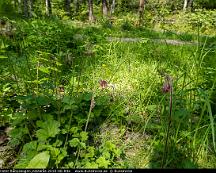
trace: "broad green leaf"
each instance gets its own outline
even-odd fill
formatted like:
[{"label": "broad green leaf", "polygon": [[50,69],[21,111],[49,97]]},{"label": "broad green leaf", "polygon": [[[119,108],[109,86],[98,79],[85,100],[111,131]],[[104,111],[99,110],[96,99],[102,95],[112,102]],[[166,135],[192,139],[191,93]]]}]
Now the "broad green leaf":
[{"label": "broad green leaf", "polygon": [[80,143],[79,139],[77,138],[73,138],[73,139],[69,141],[70,146],[73,147],[77,147]]},{"label": "broad green leaf", "polygon": [[70,96],[65,96],[62,101],[62,102],[67,104],[70,105],[74,104],[75,103],[74,99]]},{"label": "broad green leaf", "polygon": [[55,158],[57,158],[57,157],[60,153],[60,149],[58,148],[52,147],[50,151],[51,156]]},{"label": "broad green leaf", "polygon": [[83,142],[88,140],[88,133],[83,131],[80,133],[81,138],[81,142],[82,140]]},{"label": "broad green leaf", "polygon": [[96,163],[98,163],[99,168],[108,168],[109,164],[110,164],[109,160],[106,160],[105,157],[101,157],[103,156],[99,157],[96,161]]},{"label": "broad green leaf", "polygon": [[48,74],[51,72],[49,70],[48,67],[45,67],[41,66],[39,69],[40,71],[45,73]]},{"label": "broad green leaf", "polygon": [[37,101],[38,105],[43,106],[44,105],[48,105],[50,103],[50,99],[48,97],[44,96],[39,96],[34,99]]},{"label": "broad green leaf", "polygon": [[63,141],[62,141],[58,139],[57,139],[55,143],[54,142],[53,146],[60,147],[63,143]]},{"label": "broad green leaf", "polygon": [[114,144],[110,141],[106,141],[106,144],[105,142],[104,148],[109,149],[107,150],[112,151],[116,148],[115,144]]},{"label": "broad green leaf", "polygon": [[50,150],[52,149],[52,145],[48,145],[44,143],[39,143],[37,149],[37,151]]},{"label": "broad green leaf", "polygon": [[55,137],[60,131],[59,126],[60,128],[60,123],[58,121],[50,119],[47,119],[49,120],[43,122],[41,121],[37,121],[37,125],[42,128],[38,130],[37,129],[36,135],[40,141],[44,141],[48,139],[50,137]]},{"label": "broad green leaf", "polygon": [[110,159],[111,155],[108,151],[104,151],[102,154],[106,159]]},{"label": "broad green leaf", "polygon": [[80,147],[84,149],[86,149],[86,144],[84,142],[80,142]]},{"label": "broad green leaf", "polygon": [[69,168],[74,168],[74,163],[73,162],[69,162],[68,164]]},{"label": "broad green leaf", "polygon": [[47,168],[49,162],[50,156],[48,151],[43,151],[45,152],[42,152],[36,155],[29,163],[27,167],[29,170],[29,168],[40,169]]},{"label": "broad green leaf", "polygon": [[7,59],[8,57],[1,55],[0,54],[0,59]]},{"label": "broad green leaf", "polygon": [[148,111],[152,111],[150,112],[156,111],[158,106],[156,105],[147,105],[146,107]]},{"label": "broad green leaf", "polygon": [[92,95],[94,94],[90,93],[84,93],[83,98],[85,101],[90,101],[92,99]]},{"label": "broad green leaf", "polygon": [[56,164],[58,164],[67,156],[67,152],[66,149],[63,148],[59,150],[62,152],[59,154],[56,160]]},{"label": "broad green leaf", "polygon": [[96,105],[107,105],[110,101],[110,97],[108,96],[103,96],[99,97],[96,97],[95,99]]},{"label": "broad green leaf", "polygon": [[83,156],[86,158],[93,158],[95,154],[95,148],[91,146],[90,145],[87,149],[88,153],[87,153]]},{"label": "broad green leaf", "polygon": [[60,72],[57,68],[51,67],[48,69],[58,72]]},{"label": "broad green leaf", "polygon": [[33,150],[37,150],[37,141],[33,141],[28,143],[27,143],[23,146],[23,150],[22,151],[26,153]]},{"label": "broad green leaf", "polygon": [[77,110],[78,108],[78,106],[74,105],[65,105],[63,109],[64,110]]},{"label": "broad green leaf", "polygon": [[77,134],[79,129],[78,127],[72,127],[70,130],[71,133],[73,134]]},{"label": "broad green leaf", "polygon": [[97,169],[98,168],[98,164],[94,162],[87,162],[85,166],[85,168],[92,169]]}]

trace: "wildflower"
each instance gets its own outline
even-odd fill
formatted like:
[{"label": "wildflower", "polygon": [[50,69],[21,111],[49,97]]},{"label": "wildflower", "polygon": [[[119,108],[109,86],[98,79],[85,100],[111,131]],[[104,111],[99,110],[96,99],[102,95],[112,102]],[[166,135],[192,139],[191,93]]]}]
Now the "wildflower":
[{"label": "wildflower", "polygon": [[166,77],[165,75],[165,80],[164,84],[162,88],[162,92],[165,93],[167,93],[171,91],[171,81],[172,81],[171,77],[167,75]]},{"label": "wildflower", "polygon": [[102,89],[104,89],[108,87],[108,82],[105,80],[99,80],[99,83]]},{"label": "wildflower", "polygon": [[165,82],[162,88],[163,93],[171,92],[170,91],[171,87],[169,83],[167,82]]}]

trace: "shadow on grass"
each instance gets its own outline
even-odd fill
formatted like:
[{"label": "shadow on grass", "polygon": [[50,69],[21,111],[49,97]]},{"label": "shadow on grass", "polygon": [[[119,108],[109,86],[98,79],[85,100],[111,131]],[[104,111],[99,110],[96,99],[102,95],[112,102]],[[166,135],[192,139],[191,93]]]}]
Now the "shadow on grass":
[{"label": "shadow on grass", "polygon": [[[164,155],[164,141],[162,141],[154,144],[154,147],[152,155],[151,155],[149,167],[152,168],[198,168],[198,164],[194,161],[193,160],[192,156],[187,156],[186,152],[183,146],[177,146],[174,142],[170,141],[167,147],[167,151]],[[164,159],[164,164],[163,162]]]}]

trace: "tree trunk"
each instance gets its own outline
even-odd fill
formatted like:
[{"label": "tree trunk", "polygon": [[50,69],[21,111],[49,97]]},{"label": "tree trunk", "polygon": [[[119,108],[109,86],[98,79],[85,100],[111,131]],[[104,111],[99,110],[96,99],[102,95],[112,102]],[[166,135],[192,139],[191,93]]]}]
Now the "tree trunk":
[{"label": "tree trunk", "polygon": [[27,0],[23,0],[23,5],[24,15],[27,19],[28,15],[28,1]]},{"label": "tree trunk", "polygon": [[186,11],[188,4],[188,0],[184,0],[183,10]]},{"label": "tree trunk", "polygon": [[52,14],[51,0],[46,0],[46,15],[49,16]]},{"label": "tree trunk", "polygon": [[22,4],[21,0],[17,0],[15,1],[16,3],[17,9],[19,14],[23,13],[22,12],[22,7],[21,2]]},{"label": "tree trunk", "polygon": [[188,4],[188,8],[190,8],[190,10],[193,10],[193,0],[189,0]]},{"label": "tree trunk", "polygon": [[71,0],[65,0],[65,10],[68,16],[69,14],[69,17],[71,13],[70,8]]},{"label": "tree trunk", "polygon": [[110,12],[111,16],[114,12],[115,10],[115,0],[112,0],[112,2]]},{"label": "tree trunk", "polygon": [[139,24],[142,24],[143,20],[144,8],[145,4],[145,0],[140,0],[139,7]]},{"label": "tree trunk", "polygon": [[79,10],[79,0],[74,0],[75,12],[77,14]]},{"label": "tree trunk", "polygon": [[108,9],[107,0],[102,0],[102,8],[103,16],[107,16],[108,14]]},{"label": "tree trunk", "polygon": [[184,0],[184,4],[183,9],[185,12],[187,9],[192,10],[193,6],[193,0]]},{"label": "tree trunk", "polygon": [[33,9],[33,0],[30,0],[29,3],[29,17],[32,17]]},{"label": "tree trunk", "polygon": [[93,10],[93,2],[92,1],[94,0],[88,0],[88,9],[89,17],[89,21],[92,22],[94,21]]}]

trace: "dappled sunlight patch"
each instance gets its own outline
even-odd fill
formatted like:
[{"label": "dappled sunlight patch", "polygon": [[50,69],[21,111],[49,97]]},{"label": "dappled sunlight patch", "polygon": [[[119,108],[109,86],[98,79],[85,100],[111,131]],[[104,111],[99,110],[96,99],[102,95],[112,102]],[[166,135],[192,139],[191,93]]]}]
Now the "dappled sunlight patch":
[{"label": "dappled sunlight patch", "polygon": [[131,167],[136,168],[142,168],[146,167],[149,161],[150,157],[151,147],[150,145],[151,137],[146,134],[141,134],[143,133],[129,131],[125,126],[120,127],[110,122],[106,122],[100,127],[100,131],[97,137],[101,139],[101,141],[111,141],[119,147],[117,148],[121,148],[125,156],[125,160],[129,165],[130,169]]}]

